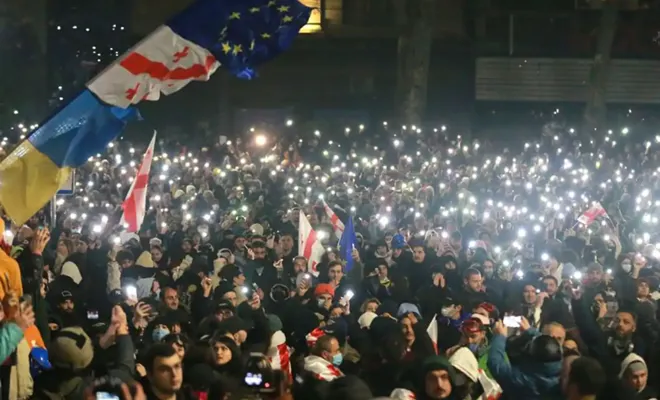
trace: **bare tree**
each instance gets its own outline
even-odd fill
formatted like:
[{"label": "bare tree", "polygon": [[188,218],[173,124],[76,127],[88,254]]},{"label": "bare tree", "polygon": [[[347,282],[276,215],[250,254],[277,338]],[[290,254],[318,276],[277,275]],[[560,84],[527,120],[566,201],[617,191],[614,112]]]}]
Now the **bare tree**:
[{"label": "bare tree", "polygon": [[611,61],[611,51],[617,27],[619,10],[618,4],[618,0],[603,0],[597,39],[596,50],[592,66],[590,72],[586,106],[583,121],[583,132],[593,132],[594,129],[604,129],[607,117],[606,93]]},{"label": "bare tree", "polygon": [[428,79],[433,31],[432,23],[435,9],[434,0],[392,0],[397,16],[397,24],[400,32],[398,40],[397,83],[396,99],[399,117],[402,123],[412,125],[421,123],[426,108]]}]

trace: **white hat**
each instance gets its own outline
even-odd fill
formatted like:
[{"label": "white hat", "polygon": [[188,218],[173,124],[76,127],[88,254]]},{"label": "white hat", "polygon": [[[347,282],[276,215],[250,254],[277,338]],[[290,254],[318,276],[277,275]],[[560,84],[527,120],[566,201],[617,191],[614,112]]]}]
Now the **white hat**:
[{"label": "white hat", "polygon": [[358,323],[361,329],[365,328],[369,329],[371,324],[373,321],[378,315],[376,313],[369,311],[367,311],[361,315],[358,319]]}]

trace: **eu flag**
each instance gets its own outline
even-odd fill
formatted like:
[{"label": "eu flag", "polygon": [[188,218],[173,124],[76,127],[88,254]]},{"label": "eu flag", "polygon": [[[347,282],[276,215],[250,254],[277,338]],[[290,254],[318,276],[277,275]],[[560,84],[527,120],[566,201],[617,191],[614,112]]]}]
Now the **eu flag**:
[{"label": "eu flag", "polygon": [[302,27],[308,22],[312,10],[296,0],[198,0],[189,7],[166,23],[177,34],[209,50],[223,66],[236,76],[248,79],[255,77],[254,67],[259,65],[275,57],[289,48]]},{"label": "eu flag", "polygon": [[352,216],[350,216],[348,220],[343,233],[339,244],[340,252],[341,256],[346,260],[345,272],[349,272],[353,267],[352,249],[357,245],[357,239],[354,228]]}]

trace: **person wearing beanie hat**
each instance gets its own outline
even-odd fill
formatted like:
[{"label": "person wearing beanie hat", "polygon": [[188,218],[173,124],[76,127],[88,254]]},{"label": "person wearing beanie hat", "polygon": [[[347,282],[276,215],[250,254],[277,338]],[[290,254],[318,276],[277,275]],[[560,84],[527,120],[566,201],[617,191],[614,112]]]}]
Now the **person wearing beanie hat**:
[{"label": "person wearing beanie hat", "polygon": [[416,396],[420,399],[454,399],[453,388],[456,377],[455,369],[446,357],[442,356],[432,356],[426,358],[421,365],[421,372],[420,377],[424,380],[419,383],[416,392]]},{"label": "person wearing beanie hat", "polygon": [[630,353],[622,362],[620,371],[618,376],[622,381],[625,387],[632,389],[638,394],[638,399],[650,399],[654,398],[658,395],[653,388],[648,386],[648,368],[643,358],[634,353]]},{"label": "person wearing beanie hat", "polygon": [[322,283],[318,284],[314,290],[314,297],[317,305],[319,309],[329,310],[332,304],[332,301],[335,295],[335,288],[330,284]]}]

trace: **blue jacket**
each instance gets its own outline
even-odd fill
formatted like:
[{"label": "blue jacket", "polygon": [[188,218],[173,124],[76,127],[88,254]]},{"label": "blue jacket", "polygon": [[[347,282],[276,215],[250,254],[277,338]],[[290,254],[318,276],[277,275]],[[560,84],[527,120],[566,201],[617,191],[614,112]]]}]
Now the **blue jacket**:
[{"label": "blue jacket", "polygon": [[494,335],[489,352],[487,365],[493,377],[503,389],[504,395],[508,397],[523,400],[528,400],[558,398],[560,394],[559,378],[561,369],[561,361],[549,363],[526,363],[522,365],[512,366],[506,357],[506,337],[501,335]]}]

